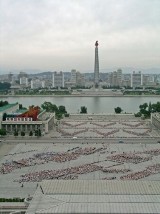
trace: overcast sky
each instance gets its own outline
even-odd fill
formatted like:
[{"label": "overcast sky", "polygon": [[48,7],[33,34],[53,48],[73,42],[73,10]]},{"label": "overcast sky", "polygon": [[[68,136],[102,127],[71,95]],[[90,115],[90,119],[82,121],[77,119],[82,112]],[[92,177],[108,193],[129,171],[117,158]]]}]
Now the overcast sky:
[{"label": "overcast sky", "polygon": [[31,68],[36,69],[58,71],[69,71],[74,68],[82,72],[92,71],[94,67],[94,44],[97,39],[99,42],[99,47],[100,69],[115,67],[140,67],[145,68],[156,67],[160,67],[160,0],[0,0],[0,67],[7,69],[27,69]]}]

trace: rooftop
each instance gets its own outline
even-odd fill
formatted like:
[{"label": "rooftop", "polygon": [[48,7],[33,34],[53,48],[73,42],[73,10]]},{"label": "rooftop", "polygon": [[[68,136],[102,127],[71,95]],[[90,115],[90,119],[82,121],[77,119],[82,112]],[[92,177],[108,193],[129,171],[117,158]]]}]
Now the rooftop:
[{"label": "rooftop", "polygon": [[10,104],[0,107],[0,112],[2,112],[18,104],[16,103],[12,103],[14,104]]},{"label": "rooftop", "polygon": [[68,213],[133,213],[159,213],[160,207],[160,181],[117,181],[83,180],[66,181],[58,180],[53,181],[43,181],[38,188],[30,205],[26,214],[35,214]]}]

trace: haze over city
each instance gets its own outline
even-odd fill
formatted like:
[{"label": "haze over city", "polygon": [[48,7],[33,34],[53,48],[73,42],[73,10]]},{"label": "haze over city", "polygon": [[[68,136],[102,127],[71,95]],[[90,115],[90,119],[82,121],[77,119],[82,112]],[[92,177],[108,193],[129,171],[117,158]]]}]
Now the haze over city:
[{"label": "haze over city", "polygon": [[86,0],[80,0],[76,1],[70,0],[63,0],[59,1],[53,0],[0,0],[0,71],[6,70],[11,71],[15,69],[27,69],[56,70],[69,71],[74,67],[82,72],[93,72],[94,52],[94,44],[97,39],[99,43],[100,71],[114,67],[126,67],[143,68],[147,69],[160,66],[159,55],[160,57],[160,9],[160,0],[133,0],[129,1],[121,0]]}]

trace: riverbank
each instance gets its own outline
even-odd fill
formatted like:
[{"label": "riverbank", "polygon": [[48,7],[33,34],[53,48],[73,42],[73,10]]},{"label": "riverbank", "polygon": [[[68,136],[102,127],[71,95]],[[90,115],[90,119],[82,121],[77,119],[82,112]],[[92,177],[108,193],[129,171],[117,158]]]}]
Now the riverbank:
[{"label": "riverbank", "polygon": [[5,98],[5,97],[7,98],[14,97],[12,98],[17,97],[160,97],[160,95],[121,95],[117,94],[113,95],[107,95],[109,94],[105,95],[103,94],[87,95],[81,94],[79,95],[0,95],[0,98]]}]

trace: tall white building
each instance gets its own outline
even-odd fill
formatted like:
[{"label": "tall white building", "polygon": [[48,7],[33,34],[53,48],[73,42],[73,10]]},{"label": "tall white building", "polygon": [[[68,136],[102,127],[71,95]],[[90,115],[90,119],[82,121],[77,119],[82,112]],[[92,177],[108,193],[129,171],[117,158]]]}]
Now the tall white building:
[{"label": "tall white building", "polygon": [[71,72],[71,82],[72,82],[76,84],[76,78],[77,74],[75,73],[77,73],[75,69],[72,69]]},{"label": "tall white building", "polygon": [[20,85],[24,85],[28,86],[28,78],[26,77],[20,77]]},{"label": "tall white building", "polygon": [[38,79],[35,79],[31,80],[31,89],[45,88],[44,87],[44,81],[42,81]]},{"label": "tall white building", "polygon": [[110,73],[109,76],[109,82],[111,86],[121,86],[122,84],[122,70],[121,69],[117,69],[119,70]]},{"label": "tall white building", "polygon": [[131,87],[136,88],[134,87],[139,87],[143,85],[143,76],[140,70],[137,74],[134,70],[133,73],[131,75]]},{"label": "tall white building", "polygon": [[64,87],[64,75],[62,71],[58,72],[54,72],[53,75],[53,82],[52,86],[55,87]]},{"label": "tall white building", "polygon": [[71,72],[71,76],[70,83],[71,81],[72,85],[77,86],[85,86],[85,78],[84,74],[80,73],[81,72],[74,70],[76,69],[72,69]]},{"label": "tall white building", "polygon": [[84,74],[81,73],[77,71],[76,78],[76,85],[79,86],[85,86],[85,78]]}]

